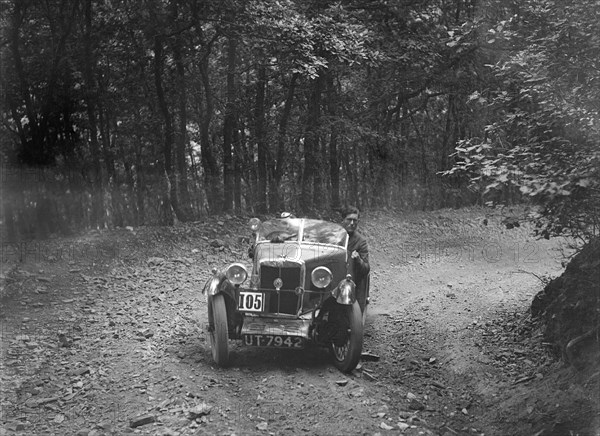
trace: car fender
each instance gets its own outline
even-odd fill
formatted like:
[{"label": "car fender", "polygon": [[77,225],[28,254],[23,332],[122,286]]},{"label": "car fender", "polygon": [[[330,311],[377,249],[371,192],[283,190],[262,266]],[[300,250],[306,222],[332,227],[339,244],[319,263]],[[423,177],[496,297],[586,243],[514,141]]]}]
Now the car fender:
[{"label": "car fender", "polygon": [[222,293],[226,294],[235,301],[235,288],[233,284],[228,280],[223,272],[213,272],[213,276],[208,279],[203,289],[202,293],[206,295],[207,299],[212,296]]},{"label": "car fender", "polygon": [[356,300],[356,284],[348,277],[341,281],[332,291],[332,295],[336,300],[340,304],[348,305],[352,305]]}]

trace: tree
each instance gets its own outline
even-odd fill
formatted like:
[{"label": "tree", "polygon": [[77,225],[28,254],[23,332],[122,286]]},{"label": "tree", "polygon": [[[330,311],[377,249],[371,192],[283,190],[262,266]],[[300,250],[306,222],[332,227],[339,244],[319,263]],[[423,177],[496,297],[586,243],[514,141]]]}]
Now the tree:
[{"label": "tree", "polygon": [[[576,5],[560,0],[517,2],[456,0],[315,2],[302,0],[239,1],[149,0],[142,9],[136,2],[27,2],[8,0],[9,19],[3,29],[2,78],[5,99],[2,111],[3,155],[17,168],[44,168],[50,181],[42,188],[14,187],[13,204],[5,210],[4,222],[26,227],[27,217],[39,216],[41,204],[56,216],[51,220],[76,228],[181,221],[223,211],[274,212],[287,208],[299,213],[317,213],[350,202],[369,207],[429,208],[464,205],[482,199],[467,188],[470,181],[488,190],[483,199],[519,200],[525,196],[544,203],[554,216],[586,207],[588,218],[596,209],[596,156],[592,145],[597,141],[597,25],[590,16],[597,7],[591,0]],[[582,217],[564,215],[562,221],[575,222]],[[543,230],[565,227],[559,220]],[[544,165],[562,176],[544,174]],[[439,176],[454,166],[451,178]]]},{"label": "tree", "polygon": [[178,124],[175,144],[176,168],[176,178],[180,201],[180,219],[184,220],[188,220],[192,212],[191,210],[190,197],[188,186],[187,156],[188,139],[187,130],[188,120],[187,87],[186,70],[185,66],[187,59],[184,59],[185,51],[183,36],[180,27],[184,26],[180,21],[178,6],[177,1],[172,0],[170,5],[172,19],[177,25],[174,36],[171,41],[172,45],[173,58],[176,66],[176,81],[178,106]]},{"label": "tree", "polygon": [[92,0],[86,0],[85,5],[84,52],[83,65],[85,92],[84,97],[87,108],[88,124],[90,143],[90,149],[92,157],[92,216],[92,225],[100,226],[104,227],[104,216],[103,185],[100,158],[100,148],[98,138],[96,103],[97,95],[94,75],[96,62],[92,45]]},{"label": "tree", "polygon": [[223,128],[223,160],[224,210],[229,211],[233,210],[233,196],[234,192],[233,183],[233,141],[235,126],[236,113],[235,92],[236,94],[235,78],[236,40],[235,35],[229,35],[226,54],[227,64],[227,82],[226,101]]},{"label": "tree", "polygon": [[515,48],[513,53],[492,66],[498,87],[471,94],[471,104],[485,107],[492,111],[492,122],[486,126],[481,136],[462,140],[456,154],[458,163],[448,174],[464,173],[492,199],[501,202],[512,201],[517,194],[542,206],[536,217],[541,234],[545,237],[565,233],[587,240],[599,235],[600,197],[600,151],[597,146],[600,136],[598,113],[600,94],[595,84],[600,82],[600,49],[598,45],[600,26],[594,16],[600,12],[600,5],[592,1],[574,3],[557,0],[546,2],[528,2],[517,16],[500,21],[488,34],[491,45],[501,38],[503,44],[512,44]]}]

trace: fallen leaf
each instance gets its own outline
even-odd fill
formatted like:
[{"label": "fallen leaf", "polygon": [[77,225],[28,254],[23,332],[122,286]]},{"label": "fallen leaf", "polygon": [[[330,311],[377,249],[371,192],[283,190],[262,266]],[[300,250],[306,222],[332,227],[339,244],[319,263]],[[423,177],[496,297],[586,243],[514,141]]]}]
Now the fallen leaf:
[{"label": "fallen leaf", "polygon": [[391,430],[395,427],[389,425],[384,422],[380,422],[382,423],[378,426],[381,428],[385,430]]},{"label": "fallen leaf", "polygon": [[207,415],[211,412],[212,408],[212,406],[208,405],[209,404],[202,402],[204,403],[199,404],[188,410],[188,414],[189,419],[194,419],[202,416]]}]

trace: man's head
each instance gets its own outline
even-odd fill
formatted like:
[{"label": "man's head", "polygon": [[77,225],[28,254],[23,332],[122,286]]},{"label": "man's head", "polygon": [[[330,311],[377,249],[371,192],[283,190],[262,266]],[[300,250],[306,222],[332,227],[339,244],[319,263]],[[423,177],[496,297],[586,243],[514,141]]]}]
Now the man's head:
[{"label": "man's head", "polygon": [[354,206],[347,206],[342,212],[343,221],[342,224],[348,233],[349,234],[353,234],[356,229],[358,225],[359,215],[359,210]]}]

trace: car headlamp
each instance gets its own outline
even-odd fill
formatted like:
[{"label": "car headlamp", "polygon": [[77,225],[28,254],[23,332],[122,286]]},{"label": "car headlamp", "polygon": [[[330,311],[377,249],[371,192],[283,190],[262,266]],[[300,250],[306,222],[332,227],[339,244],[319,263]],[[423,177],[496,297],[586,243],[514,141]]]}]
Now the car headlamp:
[{"label": "car headlamp", "polygon": [[235,263],[230,265],[227,269],[226,273],[226,277],[232,284],[237,285],[244,283],[248,276],[247,270],[241,263]]},{"label": "car headlamp", "polygon": [[250,219],[248,224],[252,232],[256,232],[260,226],[261,222],[260,219],[259,219],[255,217],[255,218]]},{"label": "car headlamp", "polygon": [[333,278],[332,272],[326,267],[321,266],[314,269],[311,274],[311,280],[314,286],[318,288],[326,288],[331,282]]}]

